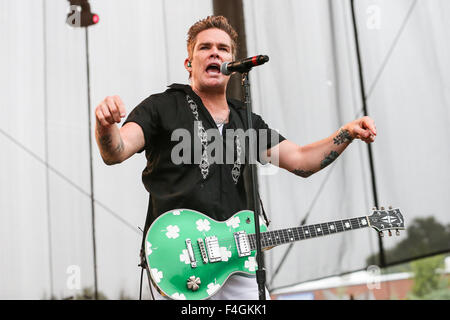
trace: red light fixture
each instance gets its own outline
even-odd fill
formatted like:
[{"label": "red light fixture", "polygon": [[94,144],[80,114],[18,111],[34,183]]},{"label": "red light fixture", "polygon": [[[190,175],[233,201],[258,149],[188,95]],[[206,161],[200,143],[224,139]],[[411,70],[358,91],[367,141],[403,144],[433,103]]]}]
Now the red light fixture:
[{"label": "red light fixture", "polygon": [[87,27],[99,23],[99,16],[96,14],[91,12],[90,5],[87,0],[68,0],[70,4],[70,10],[67,16],[66,23],[73,27]]}]

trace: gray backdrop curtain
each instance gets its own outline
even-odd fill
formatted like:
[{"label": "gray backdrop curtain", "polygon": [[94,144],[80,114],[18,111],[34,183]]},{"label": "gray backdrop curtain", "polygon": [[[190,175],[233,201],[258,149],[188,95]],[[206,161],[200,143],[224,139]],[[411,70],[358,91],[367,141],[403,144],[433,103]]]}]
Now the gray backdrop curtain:
[{"label": "gray backdrop curtain", "polygon": [[[100,15],[100,23],[88,29],[90,74],[90,98],[87,93],[85,30],[69,28],[65,23],[68,2],[53,0],[0,0],[0,111],[3,118],[0,127],[1,164],[0,169],[0,299],[35,299],[74,296],[94,284],[88,133],[88,117],[95,118],[87,110],[88,98],[93,109],[107,95],[120,94],[128,111],[150,94],[163,91],[172,82],[188,83],[188,76],[182,65],[186,55],[186,33],[189,25],[213,12],[210,0],[90,1],[92,10]],[[404,0],[382,1],[357,0],[356,7],[369,114],[375,119],[379,134],[373,149],[380,204],[401,207],[407,223],[416,217],[434,216],[442,225],[450,222],[445,206],[450,180],[450,152],[446,141],[449,136],[449,47],[445,33],[450,26],[446,16],[450,9],[449,1]],[[271,62],[251,71],[253,106],[271,126],[296,143],[306,144],[327,136],[344,124],[362,115],[354,41],[349,1],[306,0],[260,1],[244,0],[248,55],[268,54]],[[138,255],[148,196],[141,182],[141,173],[145,165],[145,155],[138,154],[119,166],[104,166],[94,142],[92,150],[96,221],[98,288],[109,298],[138,297],[140,271]],[[261,195],[274,228],[298,225],[310,209],[307,224],[370,214],[373,203],[366,145],[357,141],[330,167],[305,180],[275,167],[259,167]],[[274,272],[288,246],[276,248],[267,253],[268,281],[273,288],[367,267],[365,257],[378,252],[376,232],[365,229],[296,243],[275,278]],[[393,248],[408,235],[406,231],[400,237],[384,239],[385,249]],[[79,275],[80,287],[74,287],[74,275]],[[149,297],[146,284],[143,295]]]}]

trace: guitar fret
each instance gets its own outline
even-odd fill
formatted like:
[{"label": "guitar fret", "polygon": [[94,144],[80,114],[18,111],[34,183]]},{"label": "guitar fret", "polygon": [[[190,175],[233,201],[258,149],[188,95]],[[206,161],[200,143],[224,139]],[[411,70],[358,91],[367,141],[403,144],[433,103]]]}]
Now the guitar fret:
[{"label": "guitar fret", "polygon": [[366,217],[361,217],[359,218],[358,219],[359,223],[361,227],[361,228],[366,227],[368,226],[368,222]]},{"label": "guitar fret", "polygon": [[306,226],[306,228],[308,228],[309,233],[311,236],[311,238],[315,238],[316,236],[316,231],[315,231],[313,226]]},{"label": "guitar fret", "polygon": [[272,246],[273,244],[270,237],[270,233],[264,233],[264,235],[266,246]]},{"label": "guitar fret", "polygon": [[353,229],[359,229],[360,227],[358,219],[354,218],[353,218],[351,219],[350,219]]},{"label": "guitar fret", "polygon": [[291,229],[295,239],[295,241],[297,241],[301,240],[301,238],[298,228],[293,228]]},{"label": "guitar fret", "polygon": [[280,244],[283,244],[284,242],[284,237],[283,232],[281,229],[277,231],[278,236],[278,240]]},{"label": "guitar fret", "polygon": [[328,229],[328,225],[325,223],[321,223],[322,229],[323,229],[323,233],[327,235],[330,234],[330,233]]},{"label": "guitar fret", "polygon": [[284,235],[284,238],[285,242],[289,242],[289,241],[291,237],[290,237],[288,229],[284,229],[283,231]]},{"label": "guitar fret", "polygon": [[290,234],[289,229],[285,229],[284,231],[285,237],[286,242],[291,242],[290,239],[292,238]]},{"label": "guitar fret", "polygon": [[306,226],[302,227],[302,228],[305,235],[306,240],[307,239],[311,238],[311,235],[309,230],[307,226]]},{"label": "guitar fret", "polygon": [[293,240],[292,234],[292,230],[290,229],[286,229],[286,234],[287,240],[288,242],[292,242]]},{"label": "guitar fret", "polygon": [[270,232],[272,245],[277,245],[278,243],[276,235],[276,232]]},{"label": "guitar fret", "polygon": [[293,233],[294,235],[295,241],[301,240],[300,235],[297,228],[293,228],[292,231],[293,229]]},{"label": "guitar fret", "polygon": [[305,239],[305,236],[303,232],[302,227],[300,227],[296,228],[296,229],[299,235],[299,237],[301,240]]},{"label": "guitar fret", "polygon": [[275,232],[273,231],[268,232],[269,236],[270,234],[269,240],[271,243],[271,245],[276,245],[277,243],[276,244]]},{"label": "guitar fret", "polygon": [[264,236],[265,235],[261,233],[260,235],[261,247],[265,247],[266,246]]},{"label": "guitar fret", "polygon": [[292,237],[294,240],[292,241],[298,241],[299,239],[298,234],[296,234],[296,230],[295,228],[291,228],[293,229],[289,229],[291,230]]},{"label": "guitar fret", "polygon": [[293,229],[289,229],[288,231],[289,241],[293,242],[294,241],[298,240],[298,237],[297,240]]},{"label": "guitar fret", "polygon": [[261,233],[263,240],[264,240],[263,245],[265,247],[270,245],[268,237],[268,234],[266,233]]},{"label": "guitar fret", "polygon": [[277,230],[276,233],[276,240],[278,244],[282,244],[282,240],[280,230]]},{"label": "guitar fret", "polygon": [[[361,217],[357,218],[353,218],[328,222],[296,227],[294,228],[282,229],[271,231],[261,232],[261,246],[264,248],[270,247],[321,236],[329,235],[334,233],[367,227],[369,226],[367,217]],[[256,250],[256,234],[248,234],[251,250]]]},{"label": "guitar fret", "polygon": [[337,231],[340,232],[344,231],[344,229],[342,221],[335,221],[335,224],[337,228]]},{"label": "guitar fret", "polygon": [[337,232],[337,228],[335,224],[335,222],[329,222],[327,223],[328,227],[328,228],[330,232],[330,234],[335,233]]},{"label": "guitar fret", "polygon": [[344,230],[351,230],[352,228],[352,226],[349,220],[342,220],[344,228]]},{"label": "guitar fret", "polygon": [[321,225],[322,224],[315,224],[317,225],[313,225],[315,226],[315,230],[318,236],[322,236],[324,235],[323,233],[323,229]]},{"label": "guitar fret", "polygon": [[282,237],[282,243],[284,243],[288,242],[287,238],[288,239],[286,232],[286,229],[282,229],[281,231]]}]

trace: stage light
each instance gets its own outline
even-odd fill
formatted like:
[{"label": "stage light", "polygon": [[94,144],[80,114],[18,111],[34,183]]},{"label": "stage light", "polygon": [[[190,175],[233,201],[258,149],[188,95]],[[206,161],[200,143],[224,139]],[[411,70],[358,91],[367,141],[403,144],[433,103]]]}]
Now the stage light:
[{"label": "stage light", "polygon": [[68,0],[70,4],[69,11],[66,21],[67,24],[73,27],[86,27],[99,23],[99,16],[96,14],[91,12],[90,5],[87,0]]}]

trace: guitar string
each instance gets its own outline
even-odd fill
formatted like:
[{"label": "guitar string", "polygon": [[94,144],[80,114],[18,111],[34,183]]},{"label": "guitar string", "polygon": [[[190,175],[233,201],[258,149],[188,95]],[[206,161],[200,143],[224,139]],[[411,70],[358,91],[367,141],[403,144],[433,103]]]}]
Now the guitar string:
[{"label": "guitar string", "polygon": [[[307,239],[358,229],[362,228],[369,227],[368,218],[364,216],[364,217],[353,218],[328,222],[298,227],[265,231],[261,233],[261,243],[263,248],[280,245]],[[219,248],[225,247],[229,250],[237,251],[236,238],[220,238]],[[193,254],[198,256],[203,257],[203,252],[210,256],[205,243],[204,242],[204,252],[200,247],[198,244],[192,246]],[[256,243],[255,234],[248,234],[250,251],[254,251],[256,248]],[[182,250],[184,255],[184,251],[188,248]],[[349,226],[345,225],[349,222]],[[330,228],[330,226],[334,226],[334,228]]]},{"label": "guitar string", "polygon": [[[357,218],[353,218],[309,225],[301,227],[289,228],[262,232],[261,235],[262,246],[267,247],[289,243],[332,234],[345,231],[367,227],[367,217],[359,217]],[[222,238],[220,240],[219,247],[226,247],[229,249],[237,250],[236,241],[234,238]],[[254,251],[256,246],[254,234],[249,234],[249,242],[251,251]],[[198,244],[192,246],[194,254],[202,256],[202,251]],[[350,222],[350,227],[344,228],[346,222]],[[334,226],[336,228],[334,231],[330,231],[330,226]],[[361,227],[360,221],[366,221]],[[205,252],[207,252],[206,245],[205,246]]]},{"label": "guitar string", "polygon": [[[332,234],[366,227],[369,225],[365,224],[361,225],[359,222],[362,218],[367,219],[364,217],[359,218],[352,218],[347,220],[343,220],[294,228],[281,229],[272,231],[267,231],[262,233],[262,247],[268,247],[276,245],[280,245],[298,241]],[[228,249],[233,249],[237,250],[236,242],[234,238],[222,238],[219,243],[219,247],[228,247]],[[249,241],[252,251],[254,251],[256,246],[254,234],[249,234]],[[202,256],[202,251],[199,246],[192,246],[194,254]],[[329,230],[329,225],[334,225],[337,229],[333,231]],[[350,222],[351,227],[347,228],[344,228],[345,222]],[[207,252],[206,245],[205,247],[205,252]],[[341,225],[335,224],[339,222]],[[309,232],[307,235],[305,230]],[[268,238],[264,236],[268,234]],[[318,228],[320,228],[320,232]]]}]

